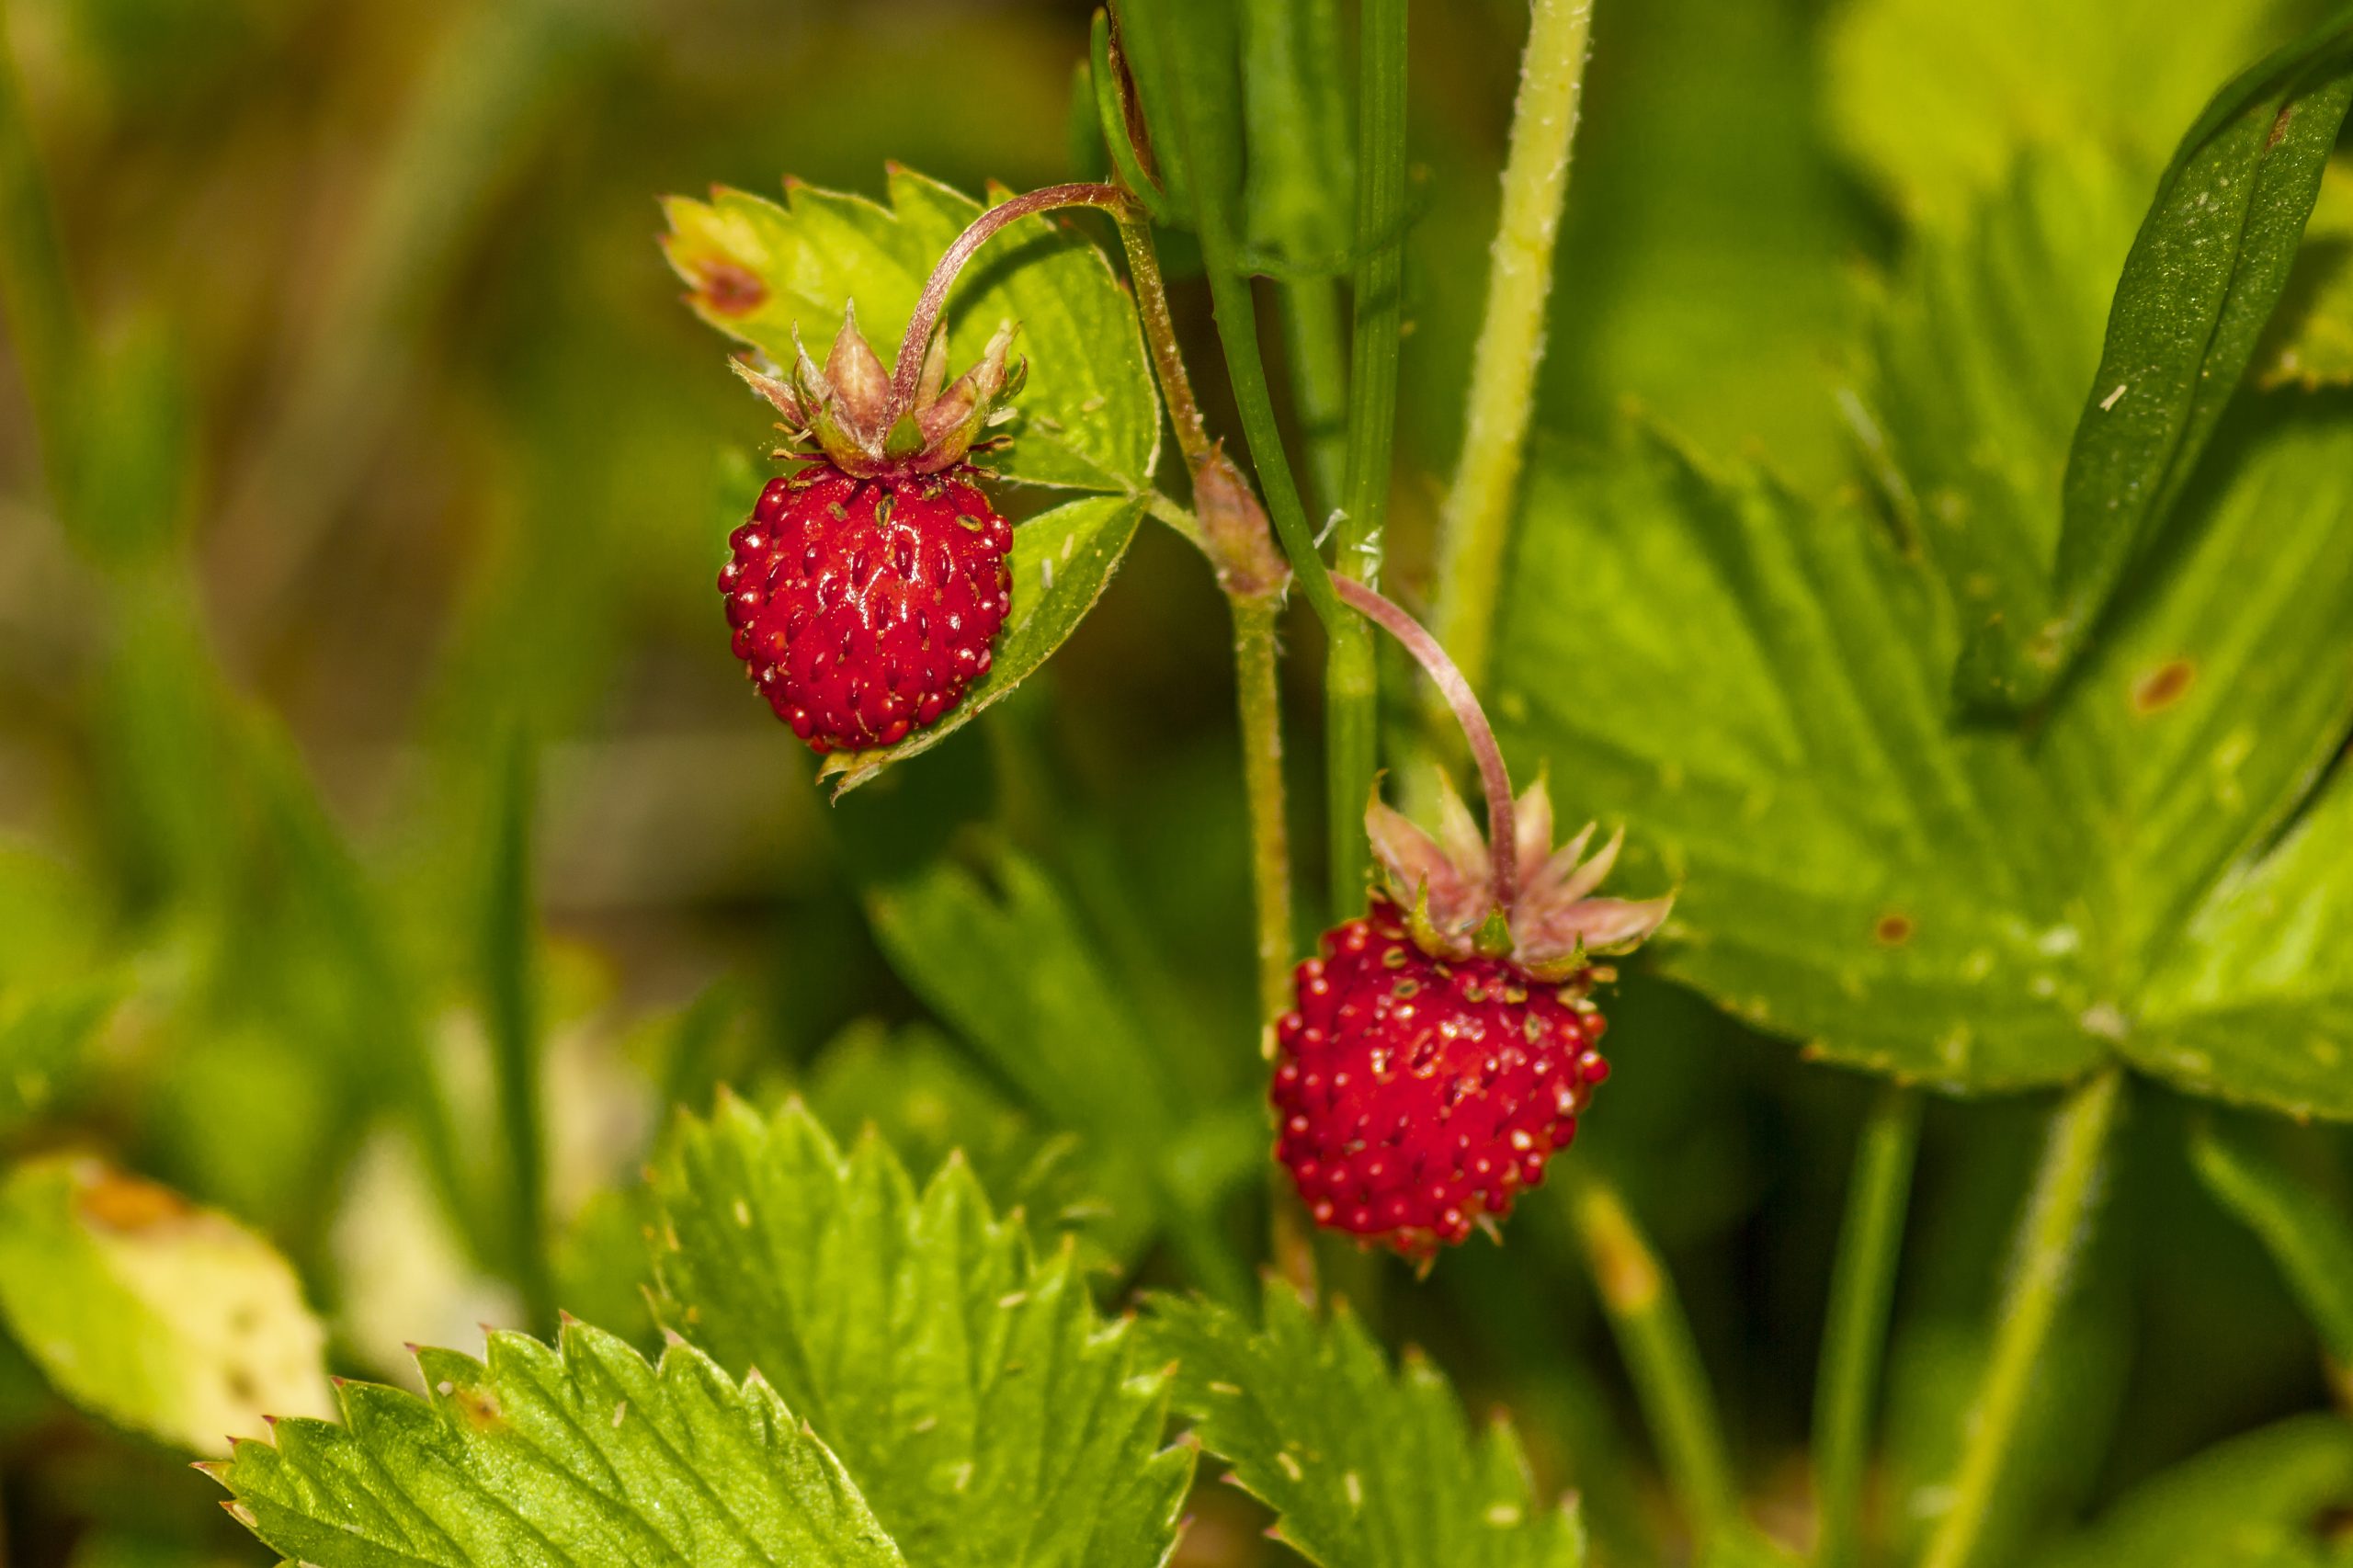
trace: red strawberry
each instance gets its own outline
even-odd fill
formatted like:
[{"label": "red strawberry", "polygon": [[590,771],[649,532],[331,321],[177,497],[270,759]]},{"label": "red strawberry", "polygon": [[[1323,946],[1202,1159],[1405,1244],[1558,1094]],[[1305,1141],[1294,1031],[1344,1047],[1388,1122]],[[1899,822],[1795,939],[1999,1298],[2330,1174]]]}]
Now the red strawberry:
[{"label": "red strawberry", "polygon": [[991,646],[1009,608],[1011,529],[972,482],[972,471],[858,478],[821,463],[768,483],[752,516],[730,539],[733,556],[720,575],[737,655],[775,710],[814,751],[863,750],[896,744],[914,728],[933,724],[991,666]]},{"label": "red strawberry", "polygon": [[818,460],[792,475],[770,481],[749,519],[731,536],[732,558],[720,574],[736,655],[778,715],[819,754],[890,747],[954,707],[992,662],[992,645],[1009,610],[1011,528],[975,483],[980,474],[966,461],[1000,401],[1019,383],[1020,365],[1006,366],[1010,326],[996,334],[981,366],[946,386],[944,330],[936,335],[914,394],[903,401],[856,325],[853,308],[821,373],[803,351],[790,387],[738,361],[737,371],[785,415],[791,453]]},{"label": "red strawberry", "polygon": [[1376,801],[1367,822],[1398,898],[1375,891],[1368,915],[1324,934],[1321,954],[1295,971],[1296,1006],[1277,1023],[1278,1064],[1270,1095],[1280,1121],[1276,1151],[1316,1221],[1422,1260],[1508,1213],[1518,1192],[1540,1184],[1550,1154],[1567,1143],[1608,1066],[1596,1048],[1607,1025],[1588,994],[1593,984],[1613,977],[1591,955],[1629,950],[1665,921],[1671,899],[1634,903],[1588,896],[1612,866],[1620,841],[1584,859],[1592,827],[1554,854],[1549,800],[1539,783],[1518,802],[1519,858],[1537,869],[1503,911],[1491,903],[1487,848],[1459,800],[1448,794],[1444,845]]}]

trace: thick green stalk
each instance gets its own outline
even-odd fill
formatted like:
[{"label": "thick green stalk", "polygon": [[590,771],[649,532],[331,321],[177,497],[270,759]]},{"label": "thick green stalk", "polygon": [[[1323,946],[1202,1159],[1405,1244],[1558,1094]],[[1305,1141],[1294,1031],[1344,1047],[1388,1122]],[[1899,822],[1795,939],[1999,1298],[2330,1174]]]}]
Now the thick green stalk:
[{"label": "thick green stalk", "polygon": [[1256,918],[1257,971],[1262,1021],[1274,1018],[1289,1006],[1292,933],[1290,867],[1282,767],[1277,631],[1279,596],[1231,597],[1245,790],[1248,798]]},{"label": "thick green stalk", "polygon": [[1116,210],[1139,312],[1178,442],[1194,481],[1198,517],[1154,491],[1150,509],[1202,550],[1214,566],[1233,615],[1239,710],[1251,834],[1257,961],[1263,1022],[1286,1006],[1291,937],[1291,884],[1282,765],[1277,624],[1281,602],[1281,563],[1265,541],[1265,517],[1209,437],[1178,347],[1147,219],[1131,206]]},{"label": "thick green stalk", "polygon": [[2017,1237],[2016,1251],[1982,1381],[1967,1419],[1961,1460],[1946,1490],[1952,1500],[1922,1556],[1923,1568],[1965,1568],[1976,1555],[2008,1457],[2018,1446],[2018,1430],[2039,1365],[2069,1287],[2096,1210],[2104,1154],[2121,1096],[2121,1070],[2110,1065],[2071,1091],[2052,1118],[2040,1167]]},{"label": "thick green stalk", "polygon": [[1210,258],[1210,278],[1213,307],[1245,437],[1275,529],[1301,590],[1327,627],[1347,618],[1330,587],[1329,574],[1316,548],[1282,439],[1256,335],[1256,322],[1249,278],[1237,269],[1231,235],[1222,235],[1214,246],[1209,236],[1211,225],[1205,219],[1202,228],[1203,250]]},{"label": "thick green stalk", "polygon": [[1308,277],[1282,285],[1279,298],[1290,366],[1293,404],[1306,454],[1311,514],[1338,508],[1345,491],[1349,413],[1347,357],[1341,326],[1339,289],[1336,279]]},{"label": "thick green stalk", "polygon": [[1736,1518],[1737,1494],[1712,1394],[1677,1295],[1657,1257],[1610,1185],[1588,1174],[1574,1197],[1574,1215],[1602,1305],[1611,1324],[1662,1460],[1701,1548]]},{"label": "thick green stalk", "polygon": [[1832,1280],[1829,1313],[1817,1378],[1813,1445],[1820,1533],[1814,1558],[1817,1568],[1852,1568],[1860,1544],[1863,1477],[1918,1137],[1922,1100],[1917,1091],[1892,1084],[1881,1089],[1865,1121],[1856,1158]]},{"label": "thick green stalk", "polygon": [[1555,243],[1564,199],[1590,35],[1591,0],[1535,0],[1515,109],[1498,231],[1493,246],[1485,315],[1475,350],[1463,449],[1445,508],[1434,629],[1476,688],[1485,684],[1491,660],[1495,604],[1530,418],[1537,370],[1541,359]]},{"label": "thick green stalk", "polygon": [[[1360,253],[1355,278],[1346,472],[1335,542],[1335,573],[1378,588],[1394,426],[1403,315],[1403,235],[1406,189],[1407,6],[1404,0],[1365,0],[1360,24],[1357,242]],[[1328,626],[1326,797],[1332,908],[1336,919],[1360,910],[1370,857],[1361,818],[1379,763],[1377,665],[1370,629],[1353,619]]]}]

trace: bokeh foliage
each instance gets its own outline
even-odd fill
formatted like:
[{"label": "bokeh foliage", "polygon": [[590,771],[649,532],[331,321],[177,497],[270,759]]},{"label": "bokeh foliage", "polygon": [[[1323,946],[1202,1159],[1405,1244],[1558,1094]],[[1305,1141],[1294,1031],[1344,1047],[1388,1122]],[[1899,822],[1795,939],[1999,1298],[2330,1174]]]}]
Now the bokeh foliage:
[{"label": "bokeh foliage", "polygon": [[[1123,496],[1153,476],[1161,432],[1110,274],[1081,251],[1051,299],[1095,302],[1065,322],[1029,301],[1039,390],[1100,449],[1029,442],[1012,478],[1104,494],[1030,495],[1023,568],[1069,562],[1029,682],[839,805],[740,683],[710,583],[766,464],[767,419],[679,302],[653,192],[731,187],[697,212],[847,226],[809,255],[813,351],[852,294],[879,341],[904,316],[927,250],[995,181],[1021,188],[1074,174],[1086,6],[526,0],[7,0],[0,77],[0,1131],[22,1163],[10,1202],[49,1205],[61,1150],[100,1154],[266,1235],[330,1336],[319,1366],[415,1382],[432,1406],[370,1391],[345,1398],[355,1425],[468,1449],[470,1398],[608,1414],[707,1434],[715,1468],[768,1444],[812,1488],[874,1476],[840,1538],[893,1528],[899,1455],[854,1452],[824,1401],[753,1347],[849,1329],[847,1318],[765,1320],[658,1369],[656,1319],[690,1333],[678,1281],[648,1314],[636,1296],[660,1205],[728,1140],[828,1148],[795,1112],[681,1130],[717,1084],[764,1108],[801,1092],[842,1147],[877,1123],[918,1188],[879,1151],[853,1169],[905,1223],[970,1231],[988,1267],[1085,1316],[1082,1279],[1200,1289],[1246,1307],[1268,1167],[1260,1108],[1223,611],[1199,564]],[[1682,937],[1612,1007],[1620,1070],[1576,1155],[1608,1175],[1651,1228],[1694,1316],[1754,1513],[1792,1535],[1815,1329],[1847,1153],[1868,1085],[1800,1053],[1992,1096],[1931,1107],[1892,1371],[1885,1534],[1917,1534],[1915,1504],[1946,1476],[2040,1108],[2007,1097],[2117,1055],[2150,1079],[2122,1132],[2091,1285],[2066,1307],[1998,1541],[2056,1563],[2311,1561],[2352,1484],[2341,1421],[2303,1414],[2342,1381],[2352,1186],[2344,1133],[2194,1103],[2353,1112],[2343,377],[2266,375],[2197,415],[2211,428],[2178,505],[2115,582],[2115,609],[2048,709],[2023,726],[1969,720],[1947,703],[1970,618],[2049,565],[2111,293],[2179,133],[2234,66],[2314,18],[2297,6],[1602,1],[1544,372],[1523,536],[1494,698],[1517,758],[1638,846],[1684,889]],[[1429,1528],[1531,1503],[1529,1561],[1556,1561],[1574,1533],[1540,1507],[1580,1487],[1593,1559],[1634,1563],[1680,1550],[1563,1204],[1540,1203],[1427,1281],[1360,1268],[1358,1314],[1380,1338],[1421,1346],[1518,1437],[1472,1447],[1453,1392],[1392,1369],[1351,1322],[1170,1309],[1156,1333],[1249,1358],[1330,1358],[1374,1415],[1404,1412],[1445,1461],[1410,1480],[1430,1492]],[[1190,162],[1164,162],[1177,217],[1220,199],[1234,231],[1167,244],[1197,368],[1218,364],[1202,253],[1275,278],[1260,334],[1295,446],[1313,447],[1291,294],[1351,271],[1332,131],[1349,95],[1313,65],[1346,17],[1199,7],[1248,68],[1215,86]],[[1405,370],[1390,528],[1392,587],[1426,590],[1437,478],[1449,471],[1477,313],[1521,8],[1415,6]],[[254,1561],[165,1444],[211,1442],[175,1426],[188,1389],[144,1371],[101,1389],[60,1369],[50,1301],[10,1306],[0,1406],[9,1550],[28,1562]],[[2310,365],[2340,317],[2345,245],[2324,225],[2297,250],[2275,339]],[[1279,1562],[1260,1512],[1210,1488],[1187,1562]],[[568,1306],[633,1342],[570,1330],[421,1375],[397,1341],[473,1343]],[[1316,843],[1312,657],[1291,671],[1294,844]],[[247,1455],[256,1496],[344,1461],[324,1428]],[[1231,1439],[1303,1544],[1337,1494],[1287,1495],[1281,1445]],[[1355,1413],[1269,1381],[1267,1423],[1345,1445]],[[1020,268],[976,275],[951,314],[966,358]],[[534,1182],[517,1182],[515,1096],[546,1109]],[[45,1277],[94,1256],[85,1233],[0,1271]],[[1052,373],[1065,343],[1117,373],[1085,391]],[[1165,1456],[1114,1478],[1156,1519]],[[1221,376],[1201,373],[1218,426],[1241,449]],[[737,1226],[731,1196],[702,1194],[703,1221]]]}]

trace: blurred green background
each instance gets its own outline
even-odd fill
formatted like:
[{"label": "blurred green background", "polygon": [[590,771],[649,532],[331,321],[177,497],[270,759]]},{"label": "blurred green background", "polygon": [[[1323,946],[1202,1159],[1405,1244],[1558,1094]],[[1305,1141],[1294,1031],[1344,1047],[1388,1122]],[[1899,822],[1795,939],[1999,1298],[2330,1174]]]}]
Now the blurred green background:
[{"label": "blurred green background", "polygon": [[[1224,609],[1199,562],[1155,530],[1046,676],[954,741],[835,809],[732,661],[712,578],[757,477],[765,428],[656,252],[657,193],[803,180],[871,194],[891,157],[970,190],[1069,178],[1089,6],[1011,0],[6,0],[7,372],[0,375],[0,996],[12,1020],[78,1002],[104,1027],[3,1108],[11,1149],[91,1148],[263,1230],[298,1264],[343,1371],[404,1376],[403,1339],[467,1343],[476,1320],[516,1321],[531,1283],[499,1242],[489,1080],[499,1040],[517,1031],[546,1046],[555,1297],[582,1316],[642,1331],[628,1186],[672,1101],[805,1085],[846,1124],[900,1114],[929,1051],[1011,1106],[1019,1087],[965,1052],[850,1027],[933,1017],[884,958],[865,910],[876,882],[947,855],[995,875],[1011,851],[1035,859],[1144,1029],[1215,1117],[1201,1138],[1210,1206],[1246,1259],[1262,1186],[1243,827]],[[1816,0],[1602,0],[1542,390],[1551,439],[1599,434],[1631,400],[1711,450],[1759,455],[1808,491],[1849,483],[1853,460],[1834,407],[1870,291],[1915,218],[1903,174],[1846,153],[1873,106],[1831,85],[1853,18]],[[1747,1463],[1799,1506],[1813,1341],[1854,1124],[1869,1091],[1635,973],[1612,1014],[1620,1072],[1578,1153],[1610,1168],[1668,1253]],[[2152,1090],[2137,1108],[2094,1288],[2069,1310],[2064,1380],[2032,1428],[2050,1449],[2019,1513],[2078,1512],[2208,1441],[2324,1398],[2306,1337],[2265,1261],[2188,1178],[2175,1104]],[[1387,1336],[1426,1344],[1473,1399],[1514,1407],[1548,1484],[1581,1484],[1599,1548],[1629,1562],[1664,1528],[1665,1505],[1558,1204],[1532,1202],[1505,1251],[1474,1245],[1420,1284],[1388,1265],[1357,1275]],[[1506,0],[1433,0],[1415,12],[1415,210],[1392,578],[1415,599],[1460,416],[1526,9]],[[2040,1108],[1933,1110],[1894,1347],[1889,1511],[1943,1467]],[[260,1560],[170,1450],[73,1414],[10,1346],[0,1349],[0,1495],[9,1562],[97,1564]],[[2137,126],[2158,159],[2204,92],[2279,28],[2252,14],[2156,40],[2084,91],[2086,135]],[[1302,888],[1314,888],[1317,636],[1295,616],[1290,678]],[[1272,1561],[1242,1506],[1206,1495],[1187,1563]],[[2315,1132],[2284,1150],[2317,1183],[2346,1189],[2343,1139]],[[1179,276],[1176,300],[1204,368],[1216,365],[1203,289]],[[501,991],[498,943],[521,929],[534,945],[528,996]],[[2056,23],[2012,45],[2046,69],[2071,42]],[[1140,1260],[1145,1279],[1190,1278],[1174,1247]],[[61,249],[26,214],[42,170]]]}]

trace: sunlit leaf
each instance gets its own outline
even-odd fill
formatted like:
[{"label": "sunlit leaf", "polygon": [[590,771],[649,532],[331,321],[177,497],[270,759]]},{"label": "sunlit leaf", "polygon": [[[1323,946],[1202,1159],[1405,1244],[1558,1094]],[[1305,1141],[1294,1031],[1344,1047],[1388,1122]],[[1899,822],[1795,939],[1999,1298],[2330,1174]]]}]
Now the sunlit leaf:
[{"label": "sunlit leaf", "polygon": [[294,1272],[268,1244],[217,1212],[196,1208],[176,1194],[91,1159],[59,1155],[20,1165],[0,1189],[0,1306],[18,1341],[65,1396],[112,1420],[194,1452],[221,1452],[229,1438],[256,1433],[266,1415],[311,1414],[327,1409],[323,1330],[304,1304]]},{"label": "sunlit leaf", "polygon": [[[1006,320],[1021,324],[1016,349],[1029,361],[1029,381],[1014,403],[1022,413],[1009,448],[984,460],[995,472],[1027,483],[1128,494],[1149,485],[1160,438],[1159,407],[1133,304],[1097,246],[1060,221],[1040,215],[1016,222],[967,267],[946,307],[955,370],[978,363],[992,334]],[[669,198],[668,257],[692,289],[688,301],[702,318],[786,367],[794,362],[794,329],[821,361],[852,301],[862,330],[889,360],[935,261],[982,210],[980,204],[910,171],[893,168],[889,182],[890,206],[793,183],[783,203],[722,187],[706,202]]]},{"label": "sunlit leaf", "polygon": [[1836,8],[1826,29],[1828,118],[1851,156],[1878,178],[1908,214],[1951,213],[2001,186],[2024,151],[2088,145],[2120,152],[2143,175],[2153,175],[2168,153],[2175,129],[2188,122],[2211,94],[2219,68],[2252,58],[2275,39],[2265,6],[2209,5],[2203,0],[2147,0],[2131,5],[2083,0],[2053,6],[2037,0],[1854,0]]},{"label": "sunlit leaf", "polygon": [[2076,425],[2061,495],[2061,528],[2049,590],[1996,605],[1969,626],[1955,687],[1966,701],[2017,708],[2042,699],[2083,648],[2128,568],[2143,554],[2188,483],[2286,285],[2325,165],[2353,98],[2353,17],[2263,62],[2224,88],[2183,140],[2127,257],[2109,320],[2106,344]]},{"label": "sunlit leaf", "polygon": [[2169,1076],[2218,1096],[2283,1106],[2294,1111],[2343,1117],[2353,1110],[2353,859],[2344,848],[2353,838],[2353,772],[2340,767],[2324,796],[2273,852],[2223,879],[2189,918],[2177,946],[2152,982],[2144,1014],[2150,1046]]},{"label": "sunlit leaf", "polygon": [[844,1568],[907,1568],[837,1460],[756,1374],[740,1386],[694,1348],[676,1345],[653,1367],[622,1341],[585,1325],[566,1324],[555,1347],[515,1333],[493,1334],[484,1362],[444,1349],[418,1353],[427,1398],[363,1382],[341,1386],[342,1426],[313,1419],[278,1422],[270,1443],[244,1442],[215,1474],[235,1497],[236,1517],[285,1558],[328,1568],[539,1562],[779,1568],[821,1562]]},{"label": "sunlit leaf", "polygon": [[1879,519],[1854,508],[1823,511],[1750,474],[1711,474],[1676,450],[1649,441],[1591,465],[1540,460],[1532,475],[1516,567],[1507,576],[1498,640],[1497,716],[1524,773],[1548,760],[1565,812],[1625,819],[1637,855],[1618,880],[1637,892],[1679,881],[1678,906],[1656,960],[1754,1025],[1802,1040],[1830,1059],[1961,1089],[2063,1080],[2092,1064],[2105,1049],[2078,1021],[2095,999],[2080,902],[2068,884],[2083,836],[2079,802],[2048,785],[2011,737],[1953,730],[1943,699],[1952,627],[1931,575],[1897,549]]},{"label": "sunlit leaf", "polygon": [[1188,1454],[1161,1448],[1166,1380],[1142,1358],[1129,1325],[1106,1324],[1096,1312],[1072,1248],[1038,1261],[1021,1223],[995,1217],[968,1165],[953,1159],[919,1192],[887,1145],[870,1136],[845,1156],[802,1108],[790,1107],[772,1119],[731,1098],[708,1121],[685,1124],[655,1174],[661,1317],[732,1369],[758,1366],[847,1466],[878,1517],[917,1568],[1153,1568],[1167,1556],[1192,1465]]}]

